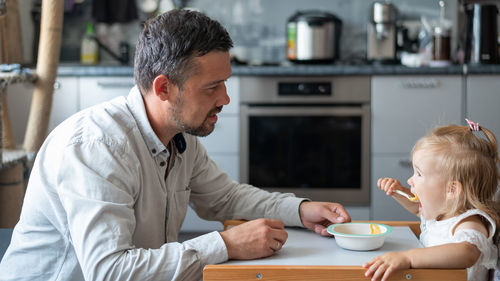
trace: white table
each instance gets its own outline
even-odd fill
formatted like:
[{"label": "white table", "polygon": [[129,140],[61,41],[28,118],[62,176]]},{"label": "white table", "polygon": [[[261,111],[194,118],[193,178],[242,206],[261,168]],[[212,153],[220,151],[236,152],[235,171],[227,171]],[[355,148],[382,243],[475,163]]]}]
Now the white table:
[{"label": "white table", "polygon": [[333,237],[326,237],[314,234],[309,230],[298,228],[287,228],[288,238],[280,251],[276,252],[273,256],[261,259],[245,261],[235,260],[227,262],[224,264],[239,265],[346,265],[359,266],[375,257],[391,251],[402,251],[414,248],[421,248],[422,246],[418,239],[408,227],[393,227],[393,232],[386,236],[384,244],[381,248],[371,251],[356,251],[346,250],[338,246]]},{"label": "white table", "polygon": [[[246,261],[234,260],[218,265],[207,265],[204,270],[204,281],[227,280],[346,280],[370,280],[363,276],[365,270],[361,265],[375,257],[391,251],[402,251],[414,248],[421,248],[422,246],[415,234],[406,226],[395,226],[391,234],[386,237],[384,244],[381,248],[371,251],[353,251],[340,248],[333,237],[323,237],[305,229],[293,228],[287,228],[288,239],[282,249],[270,257]],[[390,280],[466,280],[466,269],[453,270],[447,269],[408,269],[396,272],[392,275]]]}]

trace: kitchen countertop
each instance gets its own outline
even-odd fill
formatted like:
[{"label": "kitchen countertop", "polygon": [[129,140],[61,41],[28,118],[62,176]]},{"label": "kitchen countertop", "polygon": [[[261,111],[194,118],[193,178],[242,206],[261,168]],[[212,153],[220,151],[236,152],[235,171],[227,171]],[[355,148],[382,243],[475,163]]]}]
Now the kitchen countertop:
[{"label": "kitchen countertop", "polygon": [[[500,64],[494,65],[453,65],[445,67],[423,67],[413,68],[400,65],[343,65],[339,64],[323,65],[291,65],[269,66],[250,66],[232,65],[232,74],[235,76],[320,76],[343,75],[426,75],[430,74],[443,75],[484,74],[500,74]],[[128,66],[99,65],[93,66],[86,66],[75,64],[60,63],[58,70],[58,76],[133,76],[133,66]]]}]

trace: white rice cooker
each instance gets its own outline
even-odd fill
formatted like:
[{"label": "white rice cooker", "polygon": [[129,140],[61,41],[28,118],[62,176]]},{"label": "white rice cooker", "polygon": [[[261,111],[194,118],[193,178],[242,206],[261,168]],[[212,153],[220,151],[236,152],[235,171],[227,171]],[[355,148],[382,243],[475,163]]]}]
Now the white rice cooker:
[{"label": "white rice cooker", "polygon": [[330,63],[339,58],[339,50],[342,21],[334,15],[327,12],[310,10],[312,11],[299,11],[290,17],[287,23],[287,59],[293,62],[300,63]]}]

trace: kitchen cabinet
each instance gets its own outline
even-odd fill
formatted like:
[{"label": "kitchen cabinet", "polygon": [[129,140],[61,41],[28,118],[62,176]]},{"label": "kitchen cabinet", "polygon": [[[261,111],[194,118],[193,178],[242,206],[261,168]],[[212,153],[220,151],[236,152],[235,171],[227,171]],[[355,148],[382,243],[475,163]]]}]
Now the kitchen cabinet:
[{"label": "kitchen cabinet", "polygon": [[371,178],[371,219],[380,220],[401,220],[416,219],[402,207],[392,198],[387,196],[376,187],[377,179],[383,177],[392,177],[398,179],[404,186],[408,186],[407,179],[413,174],[410,158],[412,148],[416,141],[437,126],[451,124],[463,124],[464,112],[464,78],[458,74],[448,76],[378,76],[372,77],[372,115]]},{"label": "kitchen cabinet", "polygon": [[391,197],[386,195],[383,191],[377,188],[377,180],[381,177],[393,177],[399,180],[403,186],[409,187],[407,180],[413,173],[412,165],[409,160],[409,152],[408,154],[382,155],[377,155],[372,158],[372,175],[371,185],[372,189],[371,200],[372,204],[371,213],[371,219],[383,218],[386,220],[415,220],[418,218],[410,213],[399,204],[396,200]]},{"label": "kitchen cabinet", "polygon": [[[7,104],[15,142],[19,144],[23,144],[34,87],[34,84],[28,83],[11,84],[7,89]],[[48,127],[48,134],[53,129],[61,122],[73,114],[78,111],[78,77],[58,77],[55,82],[52,105]]]},{"label": "kitchen cabinet", "polygon": [[227,80],[226,85],[227,92],[230,98],[230,102],[228,105],[224,106],[222,112],[218,115],[219,119],[216,124],[213,132],[209,135],[205,137],[199,137],[200,142],[204,145],[209,155],[219,166],[223,171],[227,172],[232,180],[239,181],[239,104],[239,77],[232,77]]},{"label": "kitchen cabinet", "polygon": [[466,99],[467,103],[466,108],[466,117],[493,131],[496,137],[500,139],[500,91],[499,93],[500,85],[500,75],[471,75],[466,78],[467,91],[466,92]]},{"label": "kitchen cabinet", "polygon": [[452,123],[461,124],[463,93],[462,76],[374,76],[372,80],[372,153],[409,153],[417,140],[436,126]]},{"label": "kitchen cabinet", "polygon": [[133,77],[79,77],[79,110],[83,109],[102,102],[107,101],[119,96],[127,96],[130,90],[135,84]]},{"label": "kitchen cabinet", "polygon": [[[208,154],[219,166],[221,170],[227,173],[232,180],[239,181],[239,89],[239,77],[231,77],[226,82],[226,86],[227,92],[230,98],[230,103],[223,107],[222,112],[217,116],[219,117],[214,130],[211,134],[205,137],[199,137],[200,141],[206,149]],[[181,231],[192,232],[207,232],[215,230],[222,230],[223,226],[220,222],[207,221],[199,218],[192,208],[189,207]]]},{"label": "kitchen cabinet", "polygon": [[[134,84],[134,79],[130,76],[92,77],[67,76],[56,78],[53,103],[49,125],[49,132],[65,119],[83,109],[114,98],[128,95],[130,89]],[[230,178],[239,181],[239,81],[237,77],[231,77],[226,83],[227,90],[230,97],[230,102],[219,115],[219,119],[213,133],[206,137],[200,138],[201,143],[205,146],[210,157],[220,166],[223,171],[227,172]],[[15,141],[19,144],[23,142],[34,85],[28,83],[10,85],[8,91],[8,103]],[[206,232],[222,228],[222,224],[218,222],[211,222],[200,219],[190,207],[182,231]]]},{"label": "kitchen cabinet", "polygon": [[[230,97],[230,104],[223,107],[223,111],[219,115],[219,119],[216,125],[214,132],[208,136],[199,138],[200,142],[204,145],[209,155],[219,166],[224,171],[234,180],[239,180],[239,116],[239,106],[238,78],[231,77],[226,83],[227,90]],[[101,102],[109,100],[119,96],[124,96],[128,95],[130,88],[134,85],[134,81],[133,77],[79,77],[79,109],[83,109]],[[197,215],[191,208],[189,208],[181,231],[205,232],[222,229],[222,224],[218,222],[212,222],[201,219]]]}]

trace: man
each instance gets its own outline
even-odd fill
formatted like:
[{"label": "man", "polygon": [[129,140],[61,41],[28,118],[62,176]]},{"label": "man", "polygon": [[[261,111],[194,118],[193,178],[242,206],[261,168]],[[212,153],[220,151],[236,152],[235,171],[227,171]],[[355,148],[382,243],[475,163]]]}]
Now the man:
[{"label": "man", "polygon": [[[251,259],[269,256],[281,249],[288,236],[283,225],[304,226],[325,236],[327,224],[351,220],[341,204],[309,201],[288,194],[270,193],[251,186],[231,181],[208,156],[196,136],[206,136],[213,131],[219,111],[230,102],[224,84],[231,74],[229,51],[233,42],[220,24],[197,12],[174,10],[147,22],[137,45],[135,64],[135,77],[137,84],[128,95],[77,113],[57,127],[47,138],[38,154],[32,170],[21,217],[14,230],[11,243],[0,266],[0,279],[31,280],[199,280],[205,265],[223,262],[229,259]],[[222,232],[215,231],[181,243],[176,242],[189,203],[202,218],[221,221],[228,219],[246,219],[251,221]]]}]

